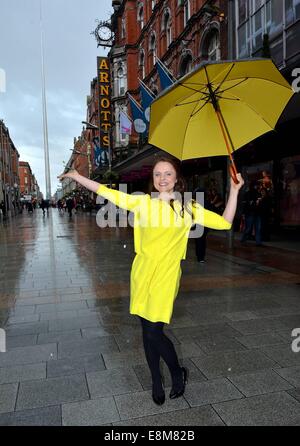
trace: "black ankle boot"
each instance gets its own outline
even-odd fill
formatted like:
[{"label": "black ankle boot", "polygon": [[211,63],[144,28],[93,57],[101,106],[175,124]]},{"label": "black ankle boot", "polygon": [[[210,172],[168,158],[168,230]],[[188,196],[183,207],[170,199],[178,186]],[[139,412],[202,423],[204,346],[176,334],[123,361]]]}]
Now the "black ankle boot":
[{"label": "black ankle boot", "polygon": [[153,391],[152,394],[152,398],[155,404],[159,405],[163,405],[165,401],[165,393],[164,393],[160,395],[155,395]]},{"label": "black ankle boot", "polygon": [[181,368],[182,374],[182,386],[180,390],[176,390],[172,387],[169,397],[171,398],[169,399],[174,399],[179,397],[183,395],[185,390],[185,387],[187,383],[188,377],[188,370],[184,367]]},{"label": "black ankle boot", "polygon": [[162,384],[160,389],[153,384],[152,387],[152,398],[155,403],[155,404],[160,405],[164,404],[165,400],[165,394],[163,386],[163,380],[161,380],[161,384]]}]

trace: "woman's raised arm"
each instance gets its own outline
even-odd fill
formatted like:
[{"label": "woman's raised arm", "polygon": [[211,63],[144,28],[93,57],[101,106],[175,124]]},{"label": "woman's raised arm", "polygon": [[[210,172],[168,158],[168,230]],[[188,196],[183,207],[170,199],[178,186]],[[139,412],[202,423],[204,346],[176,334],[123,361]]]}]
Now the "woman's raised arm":
[{"label": "woman's raised arm", "polygon": [[64,178],[68,178],[72,179],[91,191],[95,193],[96,193],[100,186],[100,183],[96,182],[85,177],[81,175],[75,170],[70,170],[68,173],[62,174],[58,177],[59,180],[63,180]]},{"label": "woman's raised arm", "polygon": [[79,174],[76,170],[72,170],[65,174],[60,175],[58,178],[61,180],[64,178],[70,178],[77,182],[86,188],[110,201],[119,207],[131,211],[137,211],[141,203],[141,201],[146,195],[134,195],[125,193],[118,190],[111,189],[102,184],[89,179]]}]

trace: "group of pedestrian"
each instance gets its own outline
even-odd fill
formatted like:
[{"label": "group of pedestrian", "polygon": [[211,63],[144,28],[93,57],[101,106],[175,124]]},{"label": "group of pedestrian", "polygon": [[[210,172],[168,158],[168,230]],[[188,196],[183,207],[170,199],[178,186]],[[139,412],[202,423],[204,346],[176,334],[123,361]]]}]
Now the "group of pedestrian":
[{"label": "group of pedestrian", "polygon": [[93,208],[94,210],[94,204],[92,199],[90,198],[76,198],[71,196],[65,199],[59,199],[57,202],[57,207],[59,211],[60,212],[64,212],[62,211],[68,212],[70,218],[72,217],[74,208],[77,211],[81,210],[84,212],[89,212],[91,215]]}]

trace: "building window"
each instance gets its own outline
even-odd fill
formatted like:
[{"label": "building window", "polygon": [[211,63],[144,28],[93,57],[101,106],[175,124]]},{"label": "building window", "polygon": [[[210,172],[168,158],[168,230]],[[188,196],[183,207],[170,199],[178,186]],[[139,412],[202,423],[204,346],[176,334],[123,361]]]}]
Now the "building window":
[{"label": "building window", "polygon": [[[266,42],[268,42],[272,58],[277,65],[283,67],[289,57],[293,57],[299,50],[299,45],[294,42],[299,42],[300,36],[300,28],[297,22],[300,17],[300,0],[235,0],[236,4],[236,14],[237,28],[236,32],[237,54],[237,58],[246,58],[254,56],[265,56]],[[264,39],[267,34],[268,40]]]},{"label": "building window", "polygon": [[190,19],[191,13],[190,0],[184,0],[183,4],[184,10],[184,27],[186,26],[189,19]]},{"label": "building window", "polygon": [[145,53],[143,49],[141,47],[139,54],[139,67],[141,71],[141,78],[144,79],[145,77]]},{"label": "building window", "polygon": [[169,8],[166,8],[163,14],[162,26],[162,30],[166,32],[166,33],[167,46],[168,48],[172,41],[172,37],[171,18],[171,13]]},{"label": "building window", "polygon": [[300,0],[285,0],[285,17],[287,27],[290,23],[294,23],[296,20],[300,19]]},{"label": "building window", "polygon": [[153,10],[156,4],[156,0],[151,0],[151,4],[152,10]]},{"label": "building window", "polygon": [[151,36],[150,34],[149,46],[149,50],[152,54],[153,61],[153,65],[155,65],[156,61],[156,36],[154,32],[152,32]]},{"label": "building window", "polygon": [[125,38],[126,32],[126,26],[125,17],[123,17],[121,23],[121,38]]},{"label": "building window", "polygon": [[144,25],[144,8],[143,3],[139,3],[137,13],[137,19],[140,24],[141,31],[143,29]]},{"label": "building window", "polygon": [[25,177],[24,180],[24,181],[27,186],[28,182],[28,177]]},{"label": "building window", "polygon": [[181,77],[188,73],[192,70],[192,56],[189,52],[182,57],[179,70],[180,77]]},{"label": "building window", "polygon": [[216,61],[220,60],[221,56],[220,47],[220,40],[219,33],[218,29],[213,29],[207,33],[203,40],[201,47],[200,55],[202,59],[210,61]]},{"label": "building window", "polygon": [[118,80],[118,84],[119,96],[121,96],[125,95],[125,80],[124,71],[122,67],[120,67],[117,72]]}]

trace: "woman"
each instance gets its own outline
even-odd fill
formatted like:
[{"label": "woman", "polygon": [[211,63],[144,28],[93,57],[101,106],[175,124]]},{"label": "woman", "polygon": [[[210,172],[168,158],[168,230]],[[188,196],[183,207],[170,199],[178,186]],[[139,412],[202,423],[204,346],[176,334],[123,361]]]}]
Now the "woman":
[{"label": "woman", "polygon": [[215,229],[230,229],[236,210],[238,192],[244,183],[240,174],[238,176],[239,182],[238,186],[232,181],[228,203],[222,216],[206,210],[199,204],[195,202],[190,202],[186,205],[179,200],[184,192],[184,181],[180,174],[179,163],[175,159],[167,157],[159,157],[155,162],[153,168],[153,190],[158,191],[158,197],[152,198],[148,195],[131,195],[118,191],[109,189],[105,186],[81,176],[75,171],[60,175],[60,179],[68,177],[120,207],[134,212],[135,219],[134,236],[134,241],[136,256],[132,266],[130,284],[131,282],[130,313],[140,317],[143,333],[143,341],[145,353],[152,377],[152,397],[154,402],[159,405],[164,404],[165,396],[159,365],[160,357],[167,363],[172,379],[172,387],[169,397],[173,399],[183,395],[187,379],[187,368],[180,367],[175,349],[171,341],[163,332],[164,324],[169,324],[172,314],[174,301],[178,291],[181,274],[180,261],[185,258],[190,227],[195,223]]}]

